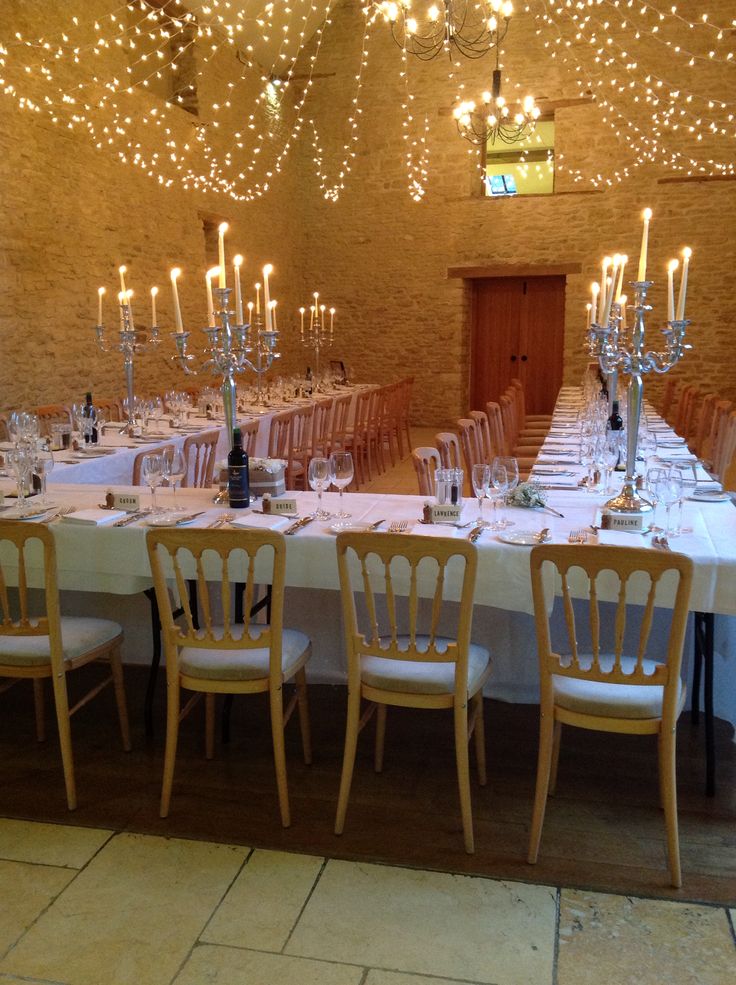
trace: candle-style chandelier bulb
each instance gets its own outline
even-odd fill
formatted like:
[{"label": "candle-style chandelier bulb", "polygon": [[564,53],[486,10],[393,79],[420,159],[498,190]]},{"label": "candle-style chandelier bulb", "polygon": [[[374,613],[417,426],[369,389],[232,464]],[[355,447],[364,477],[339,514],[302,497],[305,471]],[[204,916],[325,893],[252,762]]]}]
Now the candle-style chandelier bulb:
[{"label": "candle-style chandelier bulb", "polygon": [[513,116],[505,99],[501,94],[501,71],[499,67],[499,57],[497,48],[496,61],[496,68],[493,73],[491,90],[482,92],[482,104],[479,108],[473,100],[466,100],[459,103],[453,112],[458,131],[463,138],[476,145],[495,144],[497,140],[512,144],[533,134],[541,111],[530,94],[526,96]]},{"label": "candle-style chandelier bulb", "polygon": [[[445,0],[441,3],[432,3],[426,7],[422,4],[412,6],[411,0],[382,0],[373,4],[391,26],[392,35],[398,47],[426,62],[446,52],[451,58],[454,52],[471,59],[479,58],[498,45],[506,35],[513,10],[512,3],[506,0]],[[415,13],[416,6],[425,7],[419,13]]]}]

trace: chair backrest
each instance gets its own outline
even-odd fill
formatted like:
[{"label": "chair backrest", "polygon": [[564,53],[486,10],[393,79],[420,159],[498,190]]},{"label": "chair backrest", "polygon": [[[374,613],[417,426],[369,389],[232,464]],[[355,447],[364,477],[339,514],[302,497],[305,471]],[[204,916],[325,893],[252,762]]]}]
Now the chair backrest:
[{"label": "chair backrest", "polygon": [[473,465],[485,462],[482,440],[478,427],[475,421],[471,419],[459,419],[457,423],[465,467],[465,474],[470,481],[472,475]]},{"label": "chair backrest", "polygon": [[36,407],[35,413],[39,420],[39,427],[42,434],[50,436],[52,424],[59,423],[72,425],[71,409],[68,406],[60,404],[51,404]]},{"label": "chair backrest", "polygon": [[731,411],[723,420],[719,431],[717,449],[717,457],[714,463],[713,471],[719,478],[726,488],[733,488],[734,470],[734,464],[736,460],[736,411]]},{"label": "chair backrest", "polygon": [[256,446],[261,422],[259,418],[254,418],[253,420],[239,424],[243,443],[244,452],[250,457],[256,457]]},{"label": "chair backrest", "polygon": [[400,382],[400,393],[401,397],[400,404],[400,409],[402,424],[408,424],[410,413],[412,395],[414,383],[414,377],[408,377]]},{"label": "chair backrest", "polygon": [[435,443],[440,456],[441,467],[446,468],[462,468],[462,462],[460,445],[458,437],[454,432],[440,432],[435,435]]},{"label": "chair backrest", "polygon": [[492,447],[496,450],[495,455],[507,455],[511,454],[511,450],[507,443],[500,405],[495,402],[488,402],[486,406],[486,411],[488,419]]},{"label": "chair backrest", "polygon": [[512,451],[516,445],[518,434],[518,429],[516,425],[515,403],[513,397],[505,393],[499,398],[499,402],[506,446]]},{"label": "chair backrest", "polygon": [[469,418],[475,421],[481,447],[483,452],[484,460],[488,464],[492,463],[495,454],[501,454],[498,452],[494,452],[489,423],[487,415],[484,411],[470,411]]},{"label": "chair backrest", "polygon": [[[366,654],[390,660],[455,663],[455,701],[467,701],[467,668],[477,567],[477,550],[466,541],[420,536],[344,532],[337,536],[338,565],[348,657],[349,687],[357,686],[360,678],[360,660]],[[461,587],[459,605],[450,611],[444,593],[459,583]],[[441,635],[454,640],[446,646],[435,642]],[[355,595],[362,595],[359,620]],[[432,601],[426,605],[419,605],[420,596]]]},{"label": "chair backrest", "polygon": [[121,420],[120,404],[118,400],[112,399],[105,399],[95,398],[94,404],[98,411],[104,412],[105,418],[109,421],[117,421]]},{"label": "chair backrest", "polygon": [[270,424],[268,444],[268,457],[287,460],[290,444],[290,435],[293,410],[286,410],[273,415]]},{"label": "chair backrest", "polygon": [[687,427],[691,412],[692,403],[698,388],[692,384],[684,386],[681,391],[677,407],[677,411],[674,429],[680,436],[687,437]]},{"label": "chair backrest", "polygon": [[510,385],[507,391],[509,395],[513,397],[515,401],[517,420],[520,428],[523,428],[526,420],[525,399],[524,389],[522,383],[517,377],[510,381]]},{"label": "chair backrest", "polygon": [[186,439],[183,446],[183,452],[185,463],[185,474],[182,483],[182,487],[205,488],[212,486],[213,482],[217,446],[220,434],[220,429],[205,431],[190,435]]},{"label": "chair backrest", "polygon": [[174,448],[174,444],[166,444],[141,450],[135,457],[133,463],[133,468],[132,485],[140,485],[145,484],[141,478],[142,463],[144,458],[149,455],[162,455],[170,458],[173,454]]},{"label": "chair backrest", "polygon": [[[178,648],[187,647],[224,650],[270,648],[269,676],[280,683],[282,674],[281,655],[286,547],[283,534],[266,530],[180,530],[169,528],[150,530],[147,535],[147,545],[160,616],[169,681],[178,677]],[[235,592],[242,591],[243,613],[249,613],[253,606],[257,584],[265,582],[271,585],[270,623],[266,625],[250,626],[234,623]],[[183,612],[184,626],[175,620],[169,584],[170,578],[175,583]],[[195,583],[199,629],[195,629],[187,581]]]},{"label": "chair backrest", "polygon": [[348,393],[335,398],[333,404],[331,427],[331,434],[329,444],[328,452],[344,448],[345,444],[347,427],[348,427],[350,410],[352,402],[352,394]]},{"label": "chair backrest", "polygon": [[[59,601],[55,539],[53,533],[45,526],[35,524],[31,525],[0,521],[0,636],[49,636],[51,663],[55,673],[60,675],[64,673],[63,651],[61,637]],[[32,544],[33,540],[40,543],[40,564],[43,570],[44,610],[42,615],[32,611],[28,592],[29,582],[29,557],[33,568],[39,568],[39,557],[38,544]],[[10,585],[17,586],[13,592],[8,591]]]},{"label": "chair backrest", "polygon": [[706,393],[701,402],[694,442],[692,447],[696,454],[701,457],[705,454],[706,441],[711,427],[716,404],[718,400],[718,395],[716,392]]},{"label": "chair backrest", "polygon": [[[663,717],[673,722],[676,717],[683,644],[687,625],[693,570],[693,562],[685,555],[634,548],[599,546],[550,545],[533,548],[530,559],[542,694],[551,695],[553,674],[591,681],[642,686],[657,685],[664,687]],[[664,651],[658,639],[655,667],[645,665],[656,603],[674,602],[667,645]],[[552,646],[549,622],[548,589],[552,583],[560,583],[567,635],[566,646],[555,653]],[[603,599],[615,603],[615,615],[611,626],[612,647],[602,641],[602,616],[599,604]],[[635,628],[636,652],[625,653],[627,616],[633,616],[633,605],[641,621]],[[554,578],[545,580],[544,563],[552,564]],[[587,638],[582,622],[586,622],[591,646],[578,642]],[[589,600],[575,607],[574,599]],[[672,578],[673,572],[676,586],[673,594]]]},{"label": "chair backrest", "polygon": [[661,409],[661,416],[669,422],[674,405],[676,392],[679,385],[679,381],[670,375],[667,379],[665,384]]},{"label": "chair backrest", "polygon": [[353,432],[356,437],[361,437],[365,439],[367,435],[369,424],[372,418],[372,408],[376,395],[377,391],[373,389],[368,389],[359,391],[355,398],[355,410],[353,426]]},{"label": "chair backrest", "polygon": [[412,460],[418,481],[419,495],[426,496],[435,496],[435,470],[441,466],[440,453],[436,448],[428,447],[420,447],[412,450]]},{"label": "chair backrest", "polygon": [[330,442],[330,431],[333,403],[333,398],[327,397],[316,401],[314,405],[312,428],[311,457],[324,457],[328,454]]},{"label": "chair backrest", "polygon": [[710,435],[707,444],[708,457],[711,463],[714,472],[719,476],[723,460],[723,448],[729,416],[733,408],[733,402],[726,400],[716,402]]},{"label": "chair backrest", "polygon": [[315,405],[311,403],[292,410],[291,429],[289,440],[289,457],[304,451],[310,452],[312,444],[312,427]]}]

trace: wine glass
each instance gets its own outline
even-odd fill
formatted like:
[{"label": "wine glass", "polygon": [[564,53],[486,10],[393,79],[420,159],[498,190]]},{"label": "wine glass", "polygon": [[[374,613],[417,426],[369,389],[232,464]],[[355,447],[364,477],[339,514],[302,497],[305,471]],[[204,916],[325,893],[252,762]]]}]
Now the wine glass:
[{"label": "wine glass", "polygon": [[651,531],[658,533],[663,532],[661,527],[656,524],[656,514],[660,499],[658,491],[658,483],[663,480],[663,475],[667,470],[660,467],[654,467],[647,470],[646,477],[646,486],[648,497],[653,507],[652,522],[650,527]]},{"label": "wine glass", "polygon": [[334,452],[330,455],[330,462],[331,482],[339,489],[339,509],[335,516],[342,518],[347,518],[352,515],[344,511],[342,507],[343,501],[343,490],[352,482],[354,475],[354,468],[352,454],[346,451]]},{"label": "wine glass", "polygon": [[680,496],[677,503],[678,507],[678,518],[674,533],[677,535],[693,532],[693,528],[683,526],[683,513],[684,501],[695,493],[697,485],[697,479],[694,470],[689,467],[681,466],[673,466],[671,472],[679,482]]},{"label": "wine glass", "polygon": [[666,511],[665,532],[667,536],[673,535],[673,531],[670,518],[672,506],[678,501],[681,493],[681,481],[667,469],[662,469],[662,474],[657,477],[656,486],[657,494],[661,502],[665,504]]},{"label": "wine glass", "polygon": [[54,466],[53,452],[46,448],[37,450],[33,465],[33,471],[39,478],[41,485],[39,500],[39,505],[43,506],[47,505],[47,479]]},{"label": "wine glass", "polygon": [[26,493],[31,473],[33,461],[30,450],[27,445],[19,444],[7,452],[7,462],[13,468],[16,477],[17,487],[18,510],[19,514],[24,514],[27,506],[26,499]]},{"label": "wine glass", "polygon": [[322,457],[315,457],[310,460],[308,470],[308,480],[312,490],[316,491],[318,495],[318,508],[315,515],[319,519],[325,520],[332,518],[332,514],[322,508],[322,492],[333,482],[330,460]]},{"label": "wine glass", "polygon": [[161,485],[164,475],[164,460],[162,455],[158,454],[144,455],[141,468],[141,475],[143,479],[149,487],[151,491],[152,500],[151,511],[154,514],[158,512],[155,493],[156,488]]},{"label": "wine glass", "polygon": [[620,432],[610,432],[604,441],[602,447],[602,463],[605,469],[606,477],[604,490],[605,494],[610,494],[613,492],[612,483],[613,472],[619,460],[620,450],[618,437],[613,437]]},{"label": "wine glass", "polygon": [[499,518],[498,501],[502,500],[508,490],[508,476],[506,467],[501,458],[495,457],[491,467],[491,484],[496,493],[494,500],[494,510],[496,518],[490,525],[491,529],[497,530],[504,529],[508,524],[504,518],[502,512]]},{"label": "wine glass", "polygon": [[177,484],[182,482],[186,474],[186,465],[183,453],[181,449],[174,449],[171,455],[164,458],[163,467],[163,474],[167,480],[167,484],[173,488],[173,509],[178,510],[176,495]]},{"label": "wine glass", "polygon": [[477,525],[485,527],[489,525],[483,518],[482,507],[484,498],[488,496],[491,479],[491,470],[489,465],[484,463],[473,464],[472,473],[472,483],[474,492],[478,500],[479,511]]}]

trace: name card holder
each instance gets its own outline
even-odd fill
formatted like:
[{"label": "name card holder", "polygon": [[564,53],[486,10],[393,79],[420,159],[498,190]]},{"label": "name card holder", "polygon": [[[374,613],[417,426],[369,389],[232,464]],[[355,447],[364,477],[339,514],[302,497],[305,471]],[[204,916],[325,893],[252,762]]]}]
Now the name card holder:
[{"label": "name card holder", "polygon": [[140,511],[140,497],[138,494],[126,493],[108,493],[106,496],[106,506],[110,509],[123,510],[130,513]]},{"label": "name card holder", "polygon": [[266,503],[263,504],[264,508],[264,513],[268,512],[274,515],[296,516],[298,512],[296,499],[292,498],[271,498],[268,511],[266,508]]},{"label": "name card holder", "polygon": [[460,505],[454,504],[431,504],[429,512],[429,523],[452,523],[456,522],[460,519],[461,509]]},{"label": "name card holder", "polygon": [[629,532],[633,533],[640,532],[644,529],[644,514],[609,513],[603,512],[601,518],[601,528],[623,532]]}]

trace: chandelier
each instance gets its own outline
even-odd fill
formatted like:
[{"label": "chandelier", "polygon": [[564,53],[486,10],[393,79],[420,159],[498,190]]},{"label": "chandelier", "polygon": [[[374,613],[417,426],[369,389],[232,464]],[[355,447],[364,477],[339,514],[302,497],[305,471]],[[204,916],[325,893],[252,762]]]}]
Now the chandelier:
[{"label": "chandelier", "polygon": [[479,108],[473,100],[459,102],[453,112],[460,135],[472,143],[478,145],[495,144],[498,139],[505,143],[512,144],[532,134],[541,112],[531,95],[526,96],[513,114],[501,93],[501,73],[498,62],[498,50],[497,48],[496,68],[493,72],[491,91],[485,91],[482,95],[482,104]]},{"label": "chandelier", "polygon": [[392,36],[399,47],[425,61],[430,60],[445,51],[451,56],[453,48],[466,58],[479,58],[501,42],[507,33],[512,11],[512,3],[507,0],[443,0],[431,3],[420,19],[412,14],[412,0],[384,0],[374,5],[391,25]]}]

